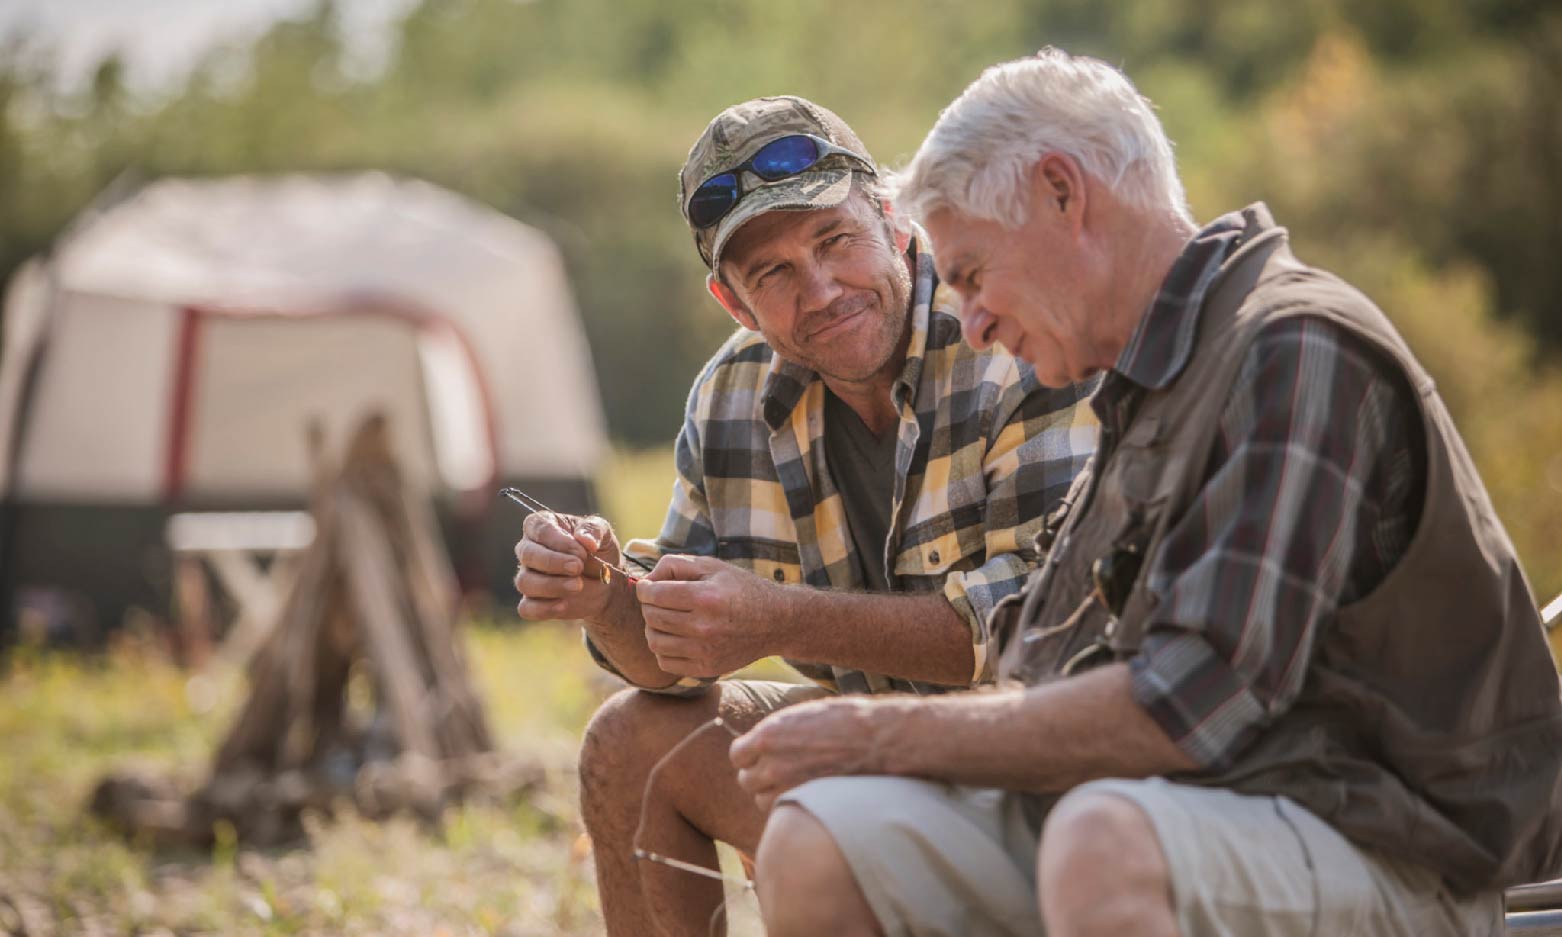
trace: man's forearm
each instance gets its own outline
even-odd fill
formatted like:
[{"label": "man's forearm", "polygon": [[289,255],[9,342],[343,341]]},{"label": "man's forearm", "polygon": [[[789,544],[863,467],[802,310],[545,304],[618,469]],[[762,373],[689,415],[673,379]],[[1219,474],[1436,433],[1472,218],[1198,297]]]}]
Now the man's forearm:
[{"label": "man's forearm", "polygon": [[959,696],[875,701],[875,745],[883,772],[962,784],[1057,794],[1085,781],[1108,777],[1145,777],[1195,769],[1197,765],[1175,745],[1131,696],[1128,665],[1115,663],[1083,675],[1031,688],[964,694]]},{"label": "man's forearm", "polygon": [[848,593],[791,587],[784,605],[785,620],[777,630],[775,654],[798,660],[821,663],[947,686],[968,686],[972,681],[975,661],[969,624],[941,594],[903,595]]}]

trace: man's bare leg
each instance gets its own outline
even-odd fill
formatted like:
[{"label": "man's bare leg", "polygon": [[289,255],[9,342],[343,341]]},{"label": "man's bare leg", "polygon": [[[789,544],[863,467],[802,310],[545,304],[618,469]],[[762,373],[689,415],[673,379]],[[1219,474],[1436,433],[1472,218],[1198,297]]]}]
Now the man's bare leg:
[{"label": "man's bare leg", "polygon": [[647,798],[645,787],[650,772],[671,749],[717,715],[741,733],[767,715],[743,690],[722,682],[700,697],[685,700],[627,689],[607,701],[589,724],[580,757],[582,813],[593,847],[601,904],[609,936],[658,932],[675,937],[709,934],[712,915],[723,901],[722,882],[633,858],[633,838],[641,817],[642,797],[646,808],[640,845],[647,850],[713,869],[718,866],[714,840],[722,840],[753,856],[765,821],[751,797],[741,791],[727,755],[732,735],[718,727],[706,728],[663,765]]},{"label": "man's bare leg", "polygon": [[1050,814],[1044,827],[1038,854],[1038,888],[1042,917],[1049,937],[1094,937],[1098,935],[1139,935],[1143,937],[1176,937],[1178,929],[1173,908],[1169,873],[1160,842],[1148,816],[1133,801],[1105,792],[1090,791],[1065,796]]},{"label": "man's bare leg", "polygon": [[756,885],[767,934],[771,937],[811,937],[822,933],[845,937],[874,937],[883,933],[845,858],[827,828],[803,807],[783,802],[772,811],[759,848]]}]

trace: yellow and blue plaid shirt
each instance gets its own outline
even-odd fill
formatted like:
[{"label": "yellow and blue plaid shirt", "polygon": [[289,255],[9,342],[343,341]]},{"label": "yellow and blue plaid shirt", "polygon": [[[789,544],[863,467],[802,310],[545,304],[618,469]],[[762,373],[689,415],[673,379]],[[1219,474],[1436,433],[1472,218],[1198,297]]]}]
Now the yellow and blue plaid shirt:
[{"label": "yellow and blue plaid shirt", "polygon": [[[908,357],[891,394],[900,413],[890,535],[883,558],[889,582],[903,592],[942,592],[970,626],[975,662],[971,683],[989,682],[996,654],[989,654],[988,613],[1001,598],[1018,591],[1037,561],[1035,536],[1096,445],[1097,423],[1085,401],[1094,385],[1052,389],[1040,386],[1029,366],[1000,349],[978,352],[961,340],[955,294],[937,282],[931,255],[914,248],[915,270]],[[739,329],[707,364],[693,388],[676,446],[677,479],[660,537],[627,543],[626,556],[648,568],[665,552],[714,556],[780,582],[840,590],[863,589],[841,496],[826,464],[823,436],[826,388],[815,372],[776,356],[759,333]],[[809,662],[789,661],[799,672],[836,692],[936,692],[948,688]],[[661,692],[698,694],[717,678],[686,678]],[[611,665],[592,647],[593,656],[611,671]]]}]

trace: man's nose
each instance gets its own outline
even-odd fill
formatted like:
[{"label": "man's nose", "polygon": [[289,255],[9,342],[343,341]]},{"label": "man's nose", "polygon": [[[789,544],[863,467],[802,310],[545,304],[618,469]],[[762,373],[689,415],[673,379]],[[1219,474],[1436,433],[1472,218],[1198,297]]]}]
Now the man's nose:
[{"label": "man's nose", "polygon": [[968,344],[979,350],[985,350],[992,344],[997,320],[972,298],[962,298],[960,317],[963,338]]},{"label": "man's nose", "polygon": [[804,310],[811,311],[828,307],[843,291],[839,281],[826,264],[813,263],[802,266],[801,275],[800,297]]}]

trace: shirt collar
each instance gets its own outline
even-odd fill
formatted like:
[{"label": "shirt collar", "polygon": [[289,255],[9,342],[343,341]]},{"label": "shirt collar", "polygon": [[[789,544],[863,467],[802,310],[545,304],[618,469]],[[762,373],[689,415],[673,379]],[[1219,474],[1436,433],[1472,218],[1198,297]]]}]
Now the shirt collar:
[{"label": "shirt collar", "polygon": [[1114,364],[1113,371],[1144,388],[1154,390],[1163,389],[1176,379],[1188,362],[1194,343],[1200,311],[1206,292],[1232,250],[1240,243],[1248,221],[1242,212],[1233,212],[1222,216],[1203,228],[1188,242],[1172,265],[1160,288]]},{"label": "shirt collar", "polygon": [[[932,254],[920,248],[929,241],[920,227],[913,225],[913,237],[907,253],[913,260],[913,286],[909,312],[911,333],[903,366],[892,391],[897,407],[913,400],[923,371],[928,337],[930,313],[938,283]],[[819,377],[815,371],[774,354],[762,397],[762,411],[766,422],[773,433],[785,425],[810,383]]]}]

